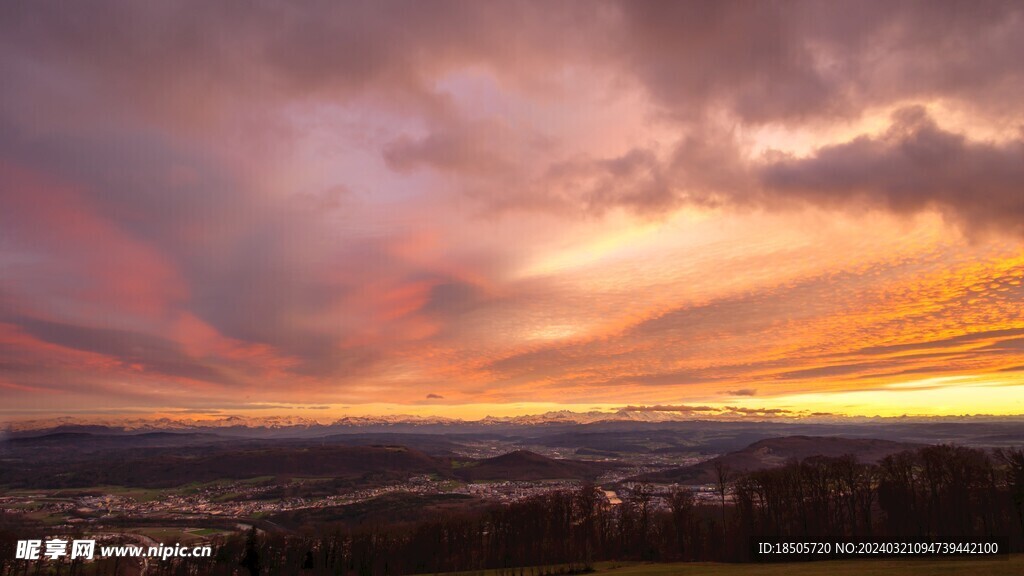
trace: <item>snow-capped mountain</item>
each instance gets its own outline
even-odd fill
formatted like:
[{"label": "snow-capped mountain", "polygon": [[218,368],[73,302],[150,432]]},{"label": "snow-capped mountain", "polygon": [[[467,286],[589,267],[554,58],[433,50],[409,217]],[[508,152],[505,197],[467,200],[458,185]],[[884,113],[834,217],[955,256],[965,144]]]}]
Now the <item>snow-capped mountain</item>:
[{"label": "snow-capped mountain", "polygon": [[[337,419],[316,419],[303,416],[271,416],[257,417],[234,415],[212,418],[137,418],[133,419],[68,417],[10,422],[0,430],[9,434],[28,434],[38,431],[66,431],[124,433],[140,433],[162,431],[193,432],[218,432],[247,435],[313,435],[321,433],[367,430],[415,431],[419,429],[452,429],[458,427],[478,428],[586,424],[614,421],[624,421],[640,423],[683,422],[698,420],[751,420],[740,414],[696,415],[691,412],[644,408],[640,407],[609,412],[596,411],[578,412],[563,410],[531,415],[497,417],[487,416],[478,420],[464,420],[439,416],[394,415],[374,416],[347,416]],[[832,415],[798,419],[806,423],[889,421],[913,421],[1000,420],[1008,417],[976,416],[921,418],[842,417]],[[793,418],[756,416],[758,421],[793,421]]]}]

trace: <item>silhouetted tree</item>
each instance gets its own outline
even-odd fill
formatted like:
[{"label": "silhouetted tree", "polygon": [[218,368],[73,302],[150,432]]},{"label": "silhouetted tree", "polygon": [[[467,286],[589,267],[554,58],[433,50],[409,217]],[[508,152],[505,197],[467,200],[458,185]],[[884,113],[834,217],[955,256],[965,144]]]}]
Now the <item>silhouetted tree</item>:
[{"label": "silhouetted tree", "polygon": [[728,466],[724,464],[722,460],[715,460],[713,467],[715,476],[716,490],[720,499],[722,514],[722,523],[723,531],[726,530],[726,496],[728,491],[729,485],[732,480],[732,473]]},{"label": "silhouetted tree", "polygon": [[693,555],[688,542],[692,543],[695,537],[695,520],[694,516],[695,500],[693,493],[688,490],[676,490],[671,494],[669,503],[671,512],[672,524],[675,536],[675,552],[683,559],[692,559]]},{"label": "silhouetted tree", "polygon": [[253,526],[249,532],[245,544],[244,552],[240,562],[241,566],[249,571],[250,576],[259,576],[261,569],[259,546],[256,526]]},{"label": "silhouetted tree", "polygon": [[1003,463],[1006,468],[1006,474],[1007,484],[1012,501],[1013,502],[1022,531],[1024,531],[1024,450],[1019,449],[998,449],[995,454],[998,459]]}]

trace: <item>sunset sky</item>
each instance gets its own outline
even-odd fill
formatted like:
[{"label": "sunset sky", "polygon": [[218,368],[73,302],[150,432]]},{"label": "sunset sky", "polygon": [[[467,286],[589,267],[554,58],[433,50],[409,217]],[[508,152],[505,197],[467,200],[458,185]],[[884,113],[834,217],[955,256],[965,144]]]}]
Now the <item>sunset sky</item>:
[{"label": "sunset sky", "polygon": [[733,414],[943,415],[1024,414],[1024,2],[429,2],[77,3],[37,1],[0,4],[0,421],[67,415],[301,414],[316,417],[401,413],[463,417],[646,406],[707,416],[709,407]]}]

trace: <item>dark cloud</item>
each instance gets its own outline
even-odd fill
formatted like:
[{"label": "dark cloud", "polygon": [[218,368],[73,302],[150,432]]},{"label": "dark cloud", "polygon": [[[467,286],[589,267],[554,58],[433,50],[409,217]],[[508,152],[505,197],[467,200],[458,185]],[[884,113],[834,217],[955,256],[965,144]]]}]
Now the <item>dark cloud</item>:
[{"label": "dark cloud", "polygon": [[980,352],[988,354],[995,353],[1017,354],[1024,351],[1024,338],[1011,338],[992,343],[977,349]]},{"label": "dark cloud", "polygon": [[623,58],[655,96],[674,114],[689,117],[702,115],[710,104],[720,104],[747,119],[760,120],[806,114],[809,110],[832,105],[840,96],[824,73],[815,67],[812,47],[802,26],[803,10],[772,3],[622,2],[626,28],[619,45]]},{"label": "dark cloud", "polygon": [[[543,63],[559,48],[579,43],[573,24],[590,11],[568,4],[524,3],[496,6],[441,1],[429,6],[416,2],[318,2],[300,9],[275,1],[255,2],[244,7],[191,2],[162,7],[112,1],[99,3],[88,10],[51,3],[5,5],[0,15],[2,44],[9,58],[23,58],[39,65],[59,63],[100,81],[96,85],[136,109],[207,121],[248,103],[289,98],[348,99],[366,95],[431,116],[447,114],[447,99],[433,89],[435,80],[452,70],[477,65],[500,70],[505,77],[530,82],[543,78]],[[558,45],[537,41],[558,35]]]},{"label": "dark cloud", "polygon": [[820,148],[810,157],[773,162],[759,168],[760,178],[767,193],[829,206],[869,205],[904,213],[936,208],[972,228],[996,227],[1024,235],[1024,140],[1019,139],[1006,143],[972,141],[963,135],[940,129],[922,108],[905,108],[895,114],[892,126],[880,137],[863,136],[846,143]]},{"label": "dark cloud", "polygon": [[[300,11],[276,2],[256,2],[240,17],[233,7],[197,2],[160,7],[112,2],[81,8],[43,2],[3,6],[0,40],[9,81],[23,87],[19,94],[7,93],[3,100],[22,117],[47,105],[69,115],[77,108],[58,94],[120,102],[99,112],[122,119],[124,105],[141,108],[159,122],[182,116],[209,118],[267,100],[347,101],[365,95],[425,118],[426,133],[397,135],[381,151],[389,166],[403,172],[424,166],[506,184],[481,195],[496,206],[600,212],[619,206],[644,214],[660,214],[686,201],[749,200],[759,194],[709,118],[723,111],[746,124],[857,116],[870,107],[946,98],[982,110],[1019,114],[1024,72],[1012,55],[1024,51],[1024,10],[1014,3],[945,1],[798,3],[610,2],[584,8],[573,3],[520,2],[499,6],[460,2],[322,3]],[[1019,230],[1021,206],[1012,193],[1021,182],[1020,143],[1003,146],[969,141],[904,115],[885,139],[864,139],[819,150],[815,157],[757,166],[758,180],[769,193],[834,205],[856,195],[907,212],[936,204],[971,222],[996,221],[1001,227]],[[663,160],[641,146],[614,158],[549,158],[538,180],[528,175],[522,150],[537,141],[520,127],[492,118],[467,120],[437,82],[455,70],[484,69],[506,84],[533,85],[566,66],[597,67],[634,80],[683,128],[675,159]],[[145,185],[103,187],[150,195],[151,205],[181,212],[193,190],[167,192],[147,181]],[[50,89],[40,76],[60,75],[85,81],[64,92]],[[195,193],[205,201],[235,206],[230,195],[201,193],[210,187],[225,188],[209,178]],[[124,141],[120,156],[137,165],[147,149]],[[80,143],[75,154],[112,154],[105,148]],[[147,228],[146,212],[125,210]],[[149,166],[134,174],[159,174],[167,170]],[[184,163],[206,177],[204,166]],[[464,189],[482,194],[478,181]],[[215,219],[215,210],[198,211]]]},{"label": "dark cloud", "polygon": [[1012,328],[968,333],[947,338],[901,344],[882,345],[860,348],[850,354],[885,355],[910,351],[949,348],[964,344],[984,342],[988,340],[1004,338],[1010,338],[1017,336],[1024,335],[1024,328]]},{"label": "dark cloud", "polygon": [[847,375],[859,372],[869,368],[876,368],[885,366],[891,364],[888,362],[880,362],[878,363],[859,363],[817,367],[785,372],[778,374],[779,377],[785,379],[808,379]]},{"label": "dark cloud", "polygon": [[[924,366],[916,368],[912,368],[860,375],[856,378],[866,380],[887,377],[902,376],[918,374],[926,374],[943,372],[947,372],[956,367],[952,365],[945,366]],[[921,386],[914,389],[923,389]],[[898,361],[894,365],[899,366]]]},{"label": "dark cloud", "polygon": [[599,214],[621,207],[641,215],[663,214],[683,204],[759,206],[770,208],[790,208],[808,204],[821,207],[846,210],[884,209],[901,215],[936,209],[969,232],[1001,231],[1024,236],[1024,195],[1019,194],[1024,182],[1024,138],[995,142],[972,139],[966,135],[941,128],[922,106],[912,106],[895,111],[890,127],[881,135],[863,135],[847,142],[822,146],[803,158],[771,153],[755,159],[742,159],[739,143],[731,136],[707,125],[678,141],[670,157],[660,158],[648,150],[636,149],[620,157],[554,164],[539,187],[569,191],[560,204]]},{"label": "dark cloud", "polygon": [[746,396],[751,397],[757,395],[757,390],[750,388],[744,388],[746,389],[728,390],[722,394],[733,396]]},{"label": "dark cloud", "polygon": [[414,138],[402,135],[385,146],[383,156],[389,167],[398,171],[408,171],[423,167],[430,167],[438,170],[490,179],[507,178],[517,170],[507,149],[509,140],[520,136],[499,122],[450,123],[420,138]]},{"label": "dark cloud", "polygon": [[821,117],[856,116],[867,107],[916,98],[933,99],[937,94],[1019,110],[1014,94],[1024,82],[1024,71],[1011,55],[1023,50],[1021,5],[1001,2],[949,2],[788,2],[784,3],[698,2],[624,2],[620,5],[624,24],[612,43],[623,66],[637,77],[672,115],[696,119],[716,108],[753,123]]},{"label": "dark cloud", "polygon": [[441,395],[436,394],[432,393],[430,393],[426,395],[426,399],[442,399],[445,398]]},{"label": "dark cloud", "polygon": [[758,416],[770,416],[791,415],[796,413],[795,411],[778,408],[765,409],[767,408],[755,408],[733,407],[724,407],[727,411],[739,414]]},{"label": "dark cloud", "polygon": [[43,341],[74,349],[92,352],[116,358],[125,364],[139,366],[144,370],[166,375],[230,385],[231,381],[224,372],[184,353],[178,344],[155,336],[124,330],[85,327],[33,319],[22,318],[17,320],[18,325],[28,333]]},{"label": "dark cloud", "polygon": [[623,207],[642,214],[661,213],[678,205],[680,201],[674,184],[656,155],[650,150],[636,148],[620,156],[604,159],[593,159],[566,161],[553,164],[542,179],[536,185],[540,194],[556,193],[564,196],[563,200],[567,205],[576,206],[588,212],[601,214],[614,207]]},{"label": "dark cloud", "polygon": [[484,303],[487,298],[485,294],[479,287],[467,282],[453,280],[439,283],[431,287],[428,299],[424,305],[420,308],[420,312],[447,318],[470,311]]},{"label": "dark cloud", "polygon": [[[198,108],[236,86],[271,94],[286,91],[310,95],[346,96],[369,90],[413,100],[431,93],[433,81],[453,69],[480,66],[507,78],[539,82],[547,71],[569,64],[603,64],[635,78],[676,115],[699,116],[712,107],[725,108],[752,122],[848,111],[855,113],[869,104],[946,94],[966,98],[1014,99],[1024,75],[1013,55],[1021,52],[1021,7],[1013,3],[952,1],[852,2],[729,3],[632,1],[598,3],[583,7],[571,2],[520,2],[498,5],[461,2],[323,2],[297,9],[272,0],[239,7],[190,1],[167,6],[106,1],[84,8],[51,2],[5,5],[1,17],[7,51],[45,61],[61,61],[100,77],[125,95],[147,95],[160,106],[176,100]],[[434,94],[435,106],[445,106]]]}]

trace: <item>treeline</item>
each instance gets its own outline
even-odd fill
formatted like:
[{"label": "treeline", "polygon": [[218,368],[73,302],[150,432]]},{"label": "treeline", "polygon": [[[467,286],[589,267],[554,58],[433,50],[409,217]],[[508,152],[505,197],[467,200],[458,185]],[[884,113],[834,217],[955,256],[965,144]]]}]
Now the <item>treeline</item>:
[{"label": "treeline", "polygon": [[761,541],[776,539],[830,541],[882,540],[886,541],[945,542],[998,541],[1021,551],[1024,523],[1024,452],[1017,450],[999,450],[991,455],[982,450],[956,446],[937,445],[891,455],[876,465],[861,464],[851,457],[833,458],[809,458],[777,469],[754,472],[737,480],[733,488],[736,528],[742,536]]},{"label": "treeline", "polygon": [[[183,559],[150,563],[149,574],[240,574],[379,575],[494,570],[509,576],[536,576],[559,573],[581,573],[591,570],[595,562],[610,560],[689,561],[753,561],[755,542],[777,539],[788,541],[997,541],[1011,550],[1024,551],[1024,451],[987,451],[953,446],[933,446],[890,456],[878,464],[861,464],[851,457],[813,457],[778,468],[735,477],[720,469],[721,498],[701,503],[686,489],[656,494],[649,485],[636,485],[618,506],[609,504],[602,491],[591,485],[575,491],[551,493],[513,504],[465,513],[448,513],[426,522],[378,524],[353,528],[325,525],[311,526],[301,535],[251,532],[219,543],[212,559]],[[114,574],[108,561],[61,572],[69,574]],[[0,562],[0,574],[22,574],[17,564]]]}]

